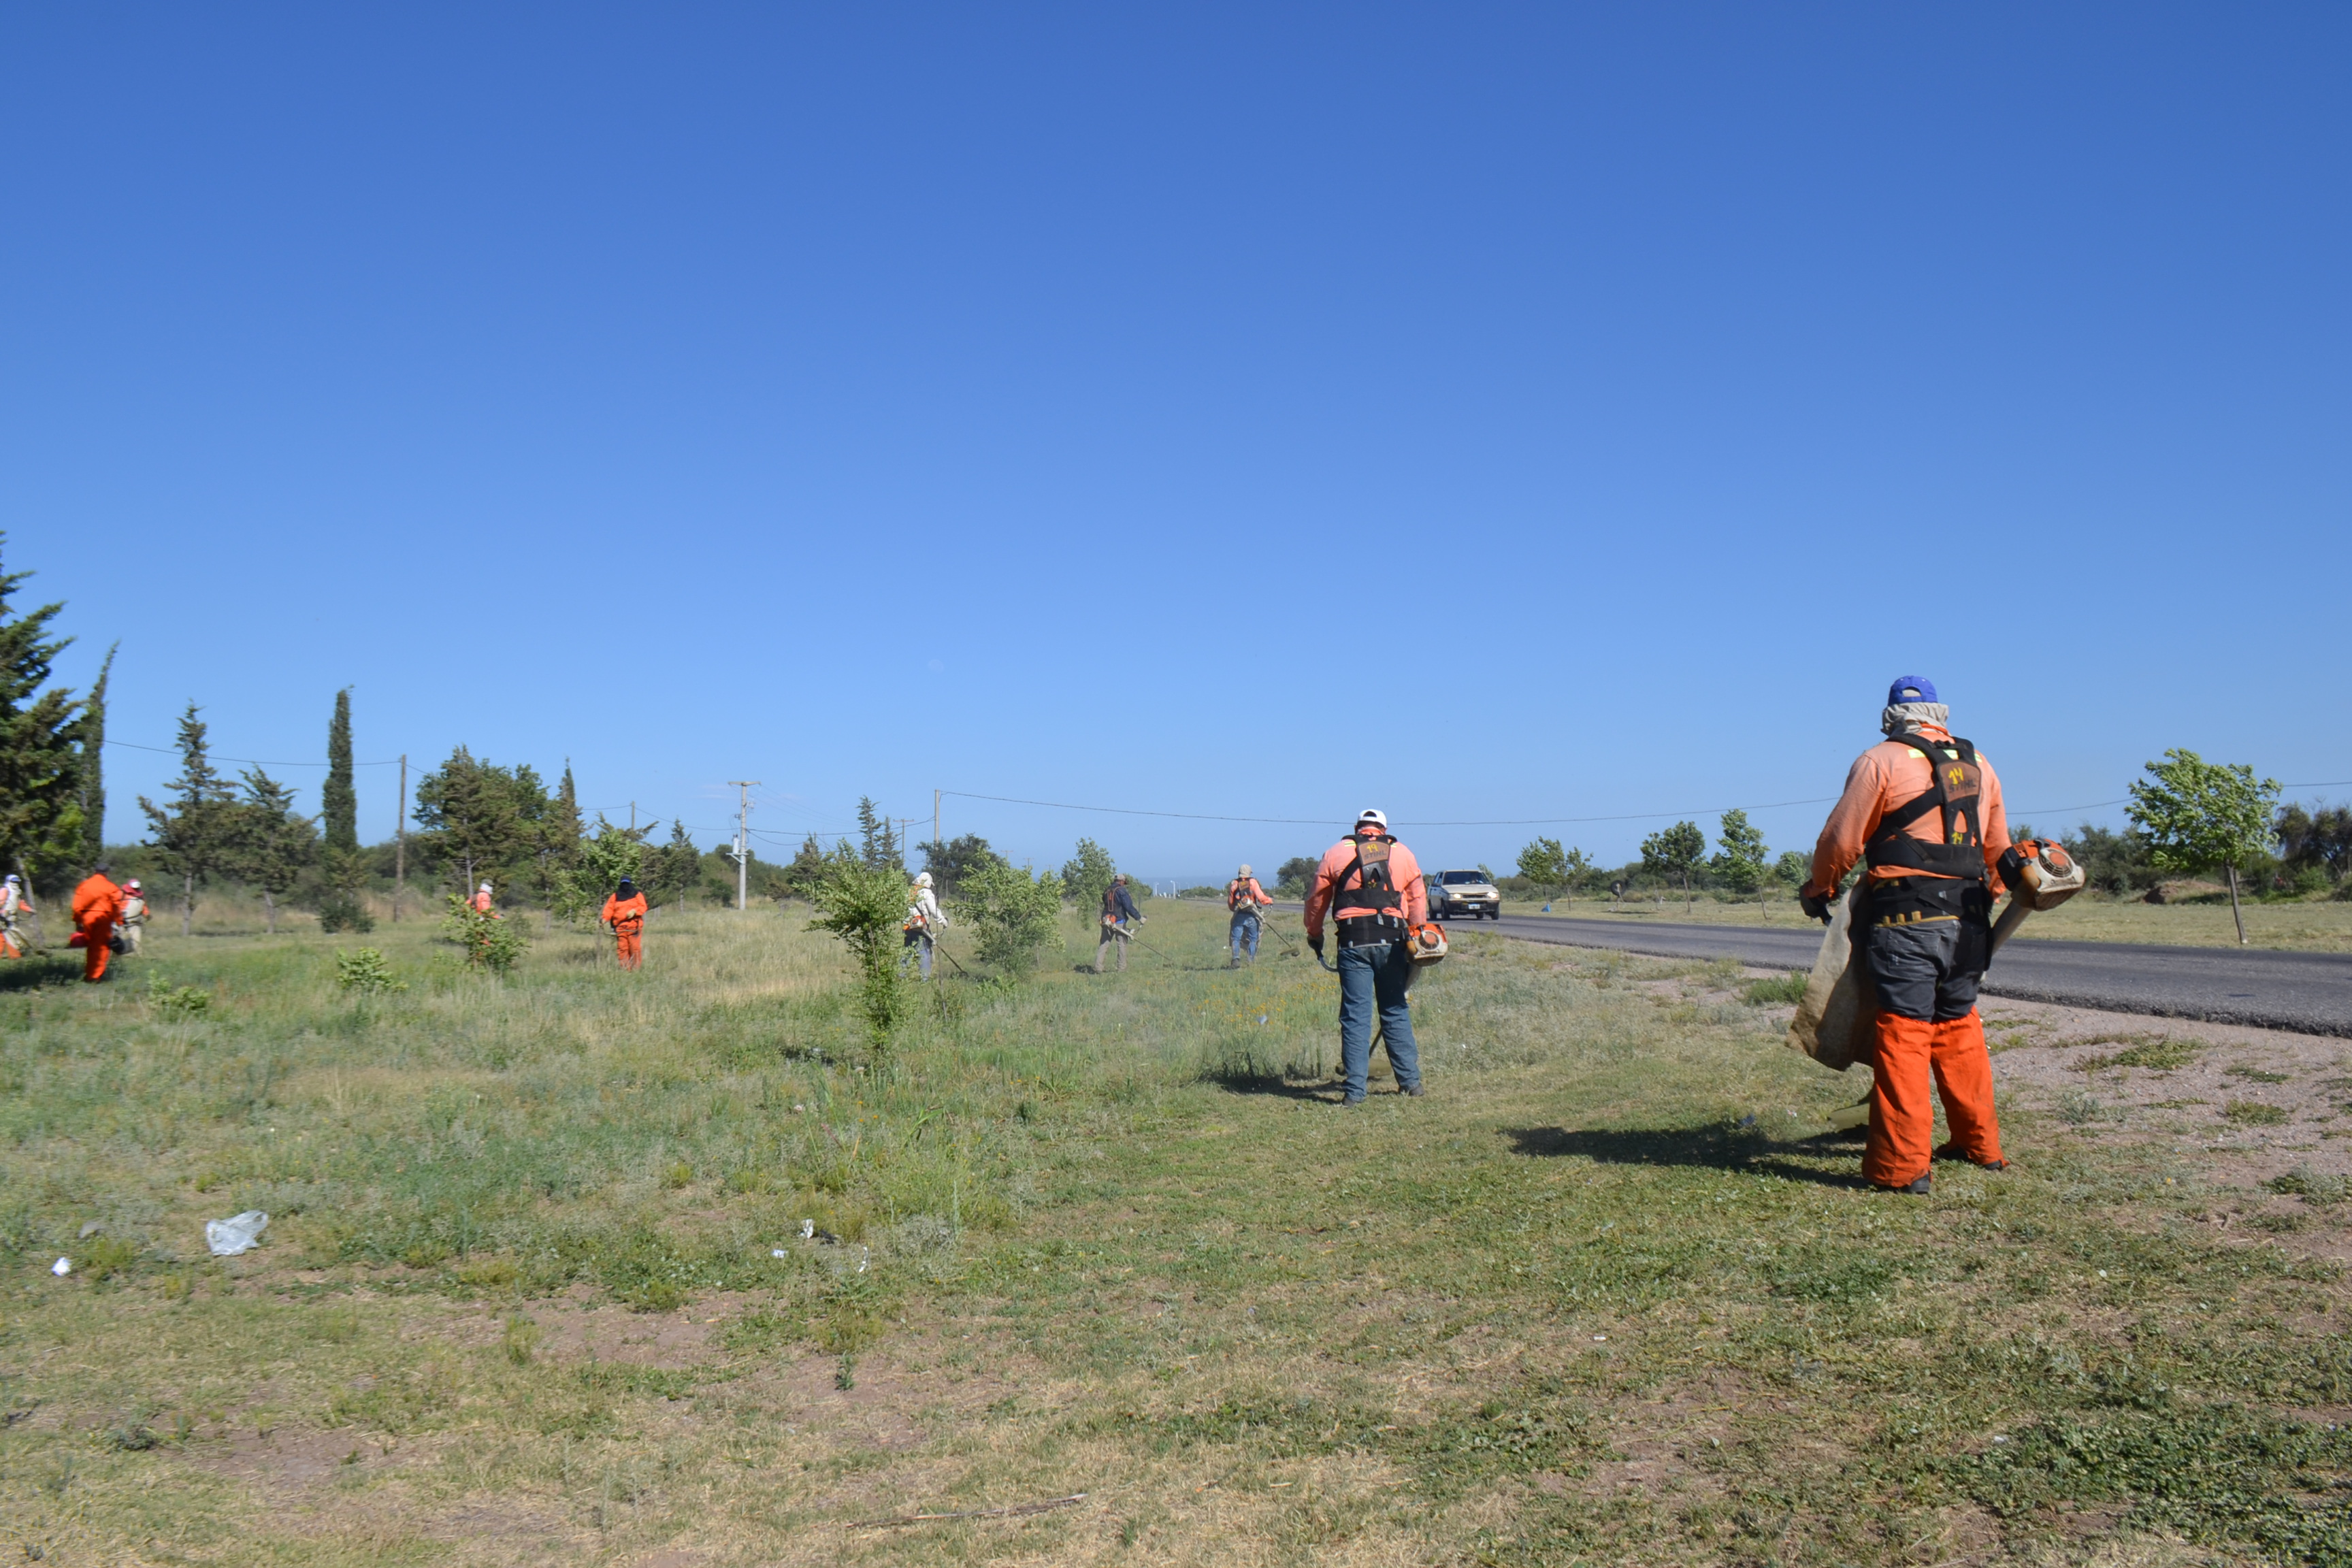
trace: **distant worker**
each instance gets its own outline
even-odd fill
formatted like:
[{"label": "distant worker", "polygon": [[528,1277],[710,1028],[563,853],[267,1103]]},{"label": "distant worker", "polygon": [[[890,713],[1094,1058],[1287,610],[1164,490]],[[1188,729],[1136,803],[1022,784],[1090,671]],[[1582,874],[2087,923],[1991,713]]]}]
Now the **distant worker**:
[{"label": "distant worker", "polygon": [[[908,911],[902,926],[905,947],[913,949],[923,980],[932,979],[937,934],[950,925],[935,897],[933,874],[927,871],[919,874],[910,891]],[[900,970],[905,968],[906,955],[902,953]]]},{"label": "distant worker", "polygon": [[494,918],[502,918],[494,908],[493,887],[489,881],[484,880],[468,901],[471,908],[479,912],[490,915]]},{"label": "distant worker", "polygon": [[124,896],[120,928],[124,940],[126,956],[141,953],[143,937],[143,929],[149,918],[149,907],[140,879],[133,877],[123,884]]},{"label": "distant worker", "polygon": [[648,901],[631,879],[625,877],[618,883],[617,890],[606,900],[599,918],[614,933],[619,967],[626,972],[639,970],[642,963],[642,934],[648,910]]},{"label": "distant worker", "polygon": [[1231,952],[1228,967],[1239,967],[1245,945],[1249,960],[1255,963],[1260,941],[1262,910],[1273,901],[1255,879],[1248,864],[1242,864],[1235,878],[1226,888],[1226,897],[1231,918],[1229,931]]},{"label": "distant worker", "polygon": [[1407,995],[1414,967],[1408,939],[1412,928],[1427,922],[1428,906],[1423,874],[1411,850],[1389,836],[1385,813],[1369,807],[1360,814],[1352,832],[1326,852],[1315,874],[1305,908],[1305,933],[1318,960],[1322,957],[1327,912],[1338,927],[1341,1064],[1345,1080],[1344,1105],[1360,1105],[1367,1096],[1374,1010],[1401,1094],[1420,1097],[1423,1086]]},{"label": "distant worker", "polygon": [[[1843,879],[1860,858],[1869,869],[1854,891],[1851,917],[1857,953],[1877,993],[1874,1076],[1864,1173],[1878,1188],[1926,1195],[1932,1158],[1961,1158],[1989,1169],[2002,1170],[1989,1054],[1976,1002],[1979,979],[1990,962],[1990,908],[2001,886],[1996,862],[2010,843],[2000,784],[1988,760],[1948,729],[1948,710],[1927,679],[1906,676],[1892,685],[1880,722],[1887,739],[1859,756],[1820,837],[1801,904],[1807,915],[1826,921]],[[1933,1152],[1931,1080],[1940,1093],[1952,1140]]]},{"label": "distant worker", "polygon": [[1107,973],[1106,960],[1111,948],[1117,945],[1118,971],[1125,972],[1133,925],[1141,923],[1143,920],[1129,890],[1127,875],[1120,872],[1105,890],[1101,903],[1101,931],[1095,970],[1097,974]]},{"label": "distant worker", "polygon": [[109,864],[101,862],[95,867],[91,875],[76,888],[71,906],[77,931],[74,941],[85,950],[85,983],[99,983],[105,975],[116,925],[121,911],[122,889],[110,881]]},{"label": "distant worker", "polygon": [[0,957],[16,959],[26,956],[26,948],[19,927],[22,916],[35,911],[20,876],[11,872],[0,885]]}]

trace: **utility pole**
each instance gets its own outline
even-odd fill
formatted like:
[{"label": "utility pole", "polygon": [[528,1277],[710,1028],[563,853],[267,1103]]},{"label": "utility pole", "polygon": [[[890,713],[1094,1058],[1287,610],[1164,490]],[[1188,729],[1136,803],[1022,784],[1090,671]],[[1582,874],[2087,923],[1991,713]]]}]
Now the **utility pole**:
[{"label": "utility pole", "polygon": [[932,843],[940,845],[940,810],[941,790],[934,789],[934,830]]},{"label": "utility pole", "polygon": [[401,917],[401,904],[404,888],[404,868],[407,758],[404,752],[400,758],[400,785],[396,814],[395,888],[393,903],[393,921],[397,923]]},{"label": "utility pole", "polygon": [[738,866],[738,911],[747,909],[748,890],[748,789],[760,785],[760,781],[728,781],[741,791],[739,811],[739,829],[735,843],[735,857]]},{"label": "utility pole", "polygon": [[633,799],[629,804],[630,815],[630,833],[634,837],[635,830],[636,805]]}]

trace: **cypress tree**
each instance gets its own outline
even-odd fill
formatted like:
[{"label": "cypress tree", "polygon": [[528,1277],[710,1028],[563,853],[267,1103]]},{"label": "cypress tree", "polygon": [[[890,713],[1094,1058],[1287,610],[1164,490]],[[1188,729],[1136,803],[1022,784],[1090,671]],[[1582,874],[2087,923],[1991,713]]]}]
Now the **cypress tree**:
[{"label": "cypress tree", "polygon": [[120,643],[110,647],[83,707],[77,729],[79,757],[79,783],[81,847],[77,859],[82,867],[93,866],[104,857],[105,796],[102,752],[105,737],[105,704],[112,664]]},{"label": "cypress tree", "polygon": [[7,617],[8,601],[30,573],[0,573],[0,865],[24,870],[59,855],[73,859],[82,842],[80,789],[83,760],[75,744],[80,714],[70,692],[59,687],[44,691],[55,658],[71,639],[50,639],[47,630],[63,604],[49,604],[14,618]]},{"label": "cypress tree", "polygon": [[337,692],[328,736],[329,773],[322,789],[322,812],[325,845],[330,851],[356,851],[359,847],[356,826],[356,795],[354,787],[350,691],[348,687]]}]

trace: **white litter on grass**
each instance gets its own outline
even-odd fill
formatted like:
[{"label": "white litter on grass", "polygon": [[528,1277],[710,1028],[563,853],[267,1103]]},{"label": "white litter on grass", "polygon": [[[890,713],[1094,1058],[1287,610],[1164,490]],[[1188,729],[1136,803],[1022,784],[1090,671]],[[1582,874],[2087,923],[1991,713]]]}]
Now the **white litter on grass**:
[{"label": "white litter on grass", "polygon": [[2008,1437],[2004,1435],[1995,1435],[1990,1439],[1991,1443],[1998,1445],[2008,1443]]},{"label": "white litter on grass", "polygon": [[785,1249],[780,1248],[772,1249],[771,1255],[772,1258],[781,1259],[788,1258],[789,1255]]},{"label": "white litter on grass", "polygon": [[237,1256],[254,1247],[269,1222],[269,1215],[264,1211],[247,1211],[228,1219],[207,1222],[205,1228],[205,1239],[213,1256],[228,1257]]},{"label": "white litter on grass", "polygon": [[62,1279],[71,1273],[72,1266],[68,1257],[59,1256],[51,1267],[52,1274]]},{"label": "white litter on grass", "polygon": [[861,1260],[856,1272],[861,1274],[867,1271],[870,1261],[870,1249],[861,1245]]},{"label": "white litter on grass", "polygon": [[815,1232],[815,1226],[813,1218],[804,1218],[800,1232],[801,1238],[804,1240],[814,1239]]}]

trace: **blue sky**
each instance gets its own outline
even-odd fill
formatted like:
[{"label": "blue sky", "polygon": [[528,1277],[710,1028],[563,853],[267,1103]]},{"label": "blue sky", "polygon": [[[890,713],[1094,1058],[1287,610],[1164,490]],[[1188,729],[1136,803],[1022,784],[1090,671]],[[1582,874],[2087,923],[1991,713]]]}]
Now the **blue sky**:
[{"label": "blue sky", "polygon": [[[60,673],[79,684],[120,637],[111,732],[161,746],[192,697],[228,756],[318,759],[333,690],[353,686],[362,756],[572,763],[587,803],[722,830],[737,778],[760,779],[758,828],[844,828],[860,794],[928,818],[933,790],[1304,822],[1294,826],[1081,815],[950,797],[944,825],[1048,862],[1087,831],[1145,875],[1199,875],[1320,849],[1362,803],[1383,805],[1429,860],[1503,862],[1536,830],[1618,860],[1665,819],[1474,828],[1415,825],[1714,810],[1832,795],[1895,673],[1929,674],[2028,809],[2109,801],[2163,747],[2189,746],[2293,783],[2351,779],[2341,625],[2352,432],[2352,103],[2342,6],[1809,7],[15,7],[0,26],[0,524],[79,640]],[[111,751],[112,837],[131,837],[171,757]],[[1774,848],[1810,845],[1820,805],[1759,812]],[[362,832],[389,835],[392,770],[362,773]]]}]

